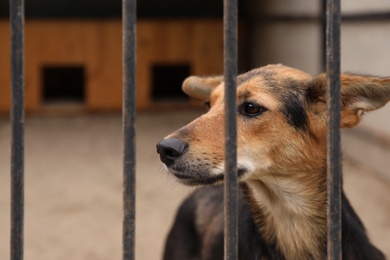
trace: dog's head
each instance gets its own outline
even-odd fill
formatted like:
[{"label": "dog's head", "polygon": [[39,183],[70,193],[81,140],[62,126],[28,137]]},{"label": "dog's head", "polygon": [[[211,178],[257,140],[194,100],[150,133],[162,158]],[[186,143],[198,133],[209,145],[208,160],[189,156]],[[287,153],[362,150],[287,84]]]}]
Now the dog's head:
[{"label": "dog's head", "polygon": [[[243,181],[255,178],[260,180],[278,177],[296,177],[324,170],[326,166],[326,76],[322,74],[314,77],[304,72],[281,65],[269,65],[248,72],[239,76],[237,80],[237,160],[239,180]],[[182,183],[189,185],[213,184],[224,179],[224,85],[222,76],[212,77],[193,77],[184,80],[183,89],[188,95],[204,100],[209,106],[209,111],[189,124],[169,135],[157,144],[157,150],[163,163]],[[343,74],[341,78],[341,127],[353,127],[359,123],[364,113],[381,107],[390,100],[390,78]]]}]

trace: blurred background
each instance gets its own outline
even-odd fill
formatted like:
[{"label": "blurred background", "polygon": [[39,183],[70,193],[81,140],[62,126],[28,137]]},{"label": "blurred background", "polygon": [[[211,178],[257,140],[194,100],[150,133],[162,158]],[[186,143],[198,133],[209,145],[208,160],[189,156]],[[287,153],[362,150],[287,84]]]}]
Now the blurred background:
[{"label": "blurred background", "polygon": [[[26,109],[25,136],[25,253],[26,259],[121,259],[122,194],[122,153],[123,147],[121,124],[122,86],[122,49],[121,0],[25,0],[25,105]],[[160,259],[165,237],[179,202],[192,191],[178,184],[165,173],[155,151],[155,144],[166,135],[205,112],[201,105],[181,94],[181,82],[189,75],[221,74],[223,70],[223,1],[218,0],[138,0],[137,47],[137,209],[136,248],[137,259]],[[324,1],[286,0],[239,0],[239,73],[270,63],[281,63],[314,74],[324,71]],[[390,105],[368,114],[360,125],[354,129],[343,131],[345,187],[355,207],[362,218],[374,243],[390,256],[390,125]],[[343,71],[390,77],[390,2],[386,0],[342,0],[341,65]],[[0,0],[0,243],[0,259],[9,259],[10,157],[10,31],[8,19],[8,0]]]}]

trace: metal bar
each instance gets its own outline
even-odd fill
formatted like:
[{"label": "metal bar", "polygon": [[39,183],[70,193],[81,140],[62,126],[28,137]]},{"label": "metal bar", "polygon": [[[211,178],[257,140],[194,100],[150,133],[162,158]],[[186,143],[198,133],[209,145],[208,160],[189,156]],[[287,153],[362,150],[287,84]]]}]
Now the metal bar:
[{"label": "metal bar", "polygon": [[236,88],[237,66],[237,6],[237,0],[224,0],[224,66],[225,88],[225,95],[224,99],[225,109],[225,173],[224,196],[225,200],[224,207],[225,219],[224,236],[224,258],[230,260],[237,259],[238,255],[238,230],[237,225],[238,221],[237,204],[237,195],[238,191],[237,176],[237,134],[236,117],[237,113],[236,102]]},{"label": "metal bar", "polygon": [[123,184],[124,188],[123,193],[123,209],[124,213],[123,226],[123,260],[131,260],[135,259],[135,135],[136,113],[136,37],[136,0],[122,0],[122,22],[123,72],[123,137],[124,143],[123,166],[123,176],[124,174]]},{"label": "metal bar", "polygon": [[328,181],[327,185],[328,195],[328,208],[327,212],[328,222],[328,248],[327,246],[328,259],[342,259],[342,231],[341,213],[342,215],[341,194],[341,182],[340,143],[340,105],[341,101],[340,96],[340,27],[341,23],[340,14],[340,0],[328,0],[326,11],[327,18],[326,39],[326,46],[327,58],[326,62],[327,78],[327,105],[328,109],[327,128],[327,175]]},{"label": "metal bar", "polygon": [[[315,23],[319,22],[322,23],[323,17],[315,14],[311,15],[312,14],[299,14],[299,15],[281,14],[265,15],[260,16],[252,17],[253,22],[272,23],[311,23],[309,22]],[[342,22],[350,23],[369,22],[386,21],[390,20],[390,12],[386,11],[380,12],[370,12],[347,14],[343,14],[341,17]],[[322,0],[326,5],[327,0]]]},{"label": "metal bar", "polygon": [[321,13],[320,17],[321,35],[321,70],[322,72],[326,72],[327,56],[327,46],[326,41],[327,33],[327,18],[326,14],[327,6],[327,0],[321,0]]},{"label": "metal bar", "polygon": [[390,12],[386,11],[382,11],[384,12],[369,12],[353,14],[347,14],[343,15],[341,19],[342,19],[343,22],[365,22],[370,21],[368,22],[379,21],[386,21],[390,19]]},{"label": "metal bar", "polygon": [[12,135],[11,140],[11,258],[13,260],[19,260],[23,259],[23,247],[24,241],[23,237],[24,231],[24,0],[10,0],[10,13],[11,35],[11,83],[12,87],[11,96],[12,103],[11,108]]}]

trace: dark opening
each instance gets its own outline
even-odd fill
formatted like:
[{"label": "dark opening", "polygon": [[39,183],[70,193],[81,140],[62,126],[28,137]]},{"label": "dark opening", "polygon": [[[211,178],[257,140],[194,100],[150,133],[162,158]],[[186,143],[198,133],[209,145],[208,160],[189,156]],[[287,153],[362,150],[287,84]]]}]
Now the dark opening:
[{"label": "dark opening", "polygon": [[84,102],[85,98],[85,71],[84,67],[80,66],[58,66],[54,67],[43,67],[43,98],[45,103],[60,102]]},{"label": "dark opening", "polygon": [[154,65],[152,68],[152,78],[153,76],[152,85],[152,98],[156,101],[167,101],[184,100],[189,98],[185,95],[181,89],[181,86],[186,77],[190,76],[191,70],[190,65],[186,64],[172,65]]}]

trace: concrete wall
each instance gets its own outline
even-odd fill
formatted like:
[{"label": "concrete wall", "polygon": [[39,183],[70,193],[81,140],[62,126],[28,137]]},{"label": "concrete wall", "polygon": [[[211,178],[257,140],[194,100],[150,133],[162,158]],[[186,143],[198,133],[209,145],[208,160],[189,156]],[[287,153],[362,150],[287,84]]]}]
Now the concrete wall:
[{"label": "concrete wall", "polygon": [[318,25],[312,22],[307,23],[303,22],[286,23],[282,22],[277,22],[270,24],[259,24],[255,29],[254,46],[252,50],[253,56],[252,55],[251,66],[254,67],[269,64],[281,63],[285,65],[297,68],[313,74],[318,73],[321,69],[321,63],[319,62],[321,53],[321,39],[320,32],[318,29]]},{"label": "concrete wall", "polygon": [[342,0],[341,2],[342,12],[345,13],[359,13],[374,12],[378,12],[389,11],[390,9],[390,1],[386,0]]},{"label": "concrete wall", "polygon": [[250,66],[255,67],[272,63],[279,63],[304,70],[311,73],[318,73],[321,69],[321,65],[320,61],[321,55],[321,34],[320,25],[316,19],[305,21],[298,20],[294,21],[288,21],[278,20],[277,17],[283,16],[310,17],[317,18],[320,13],[320,7],[317,1],[293,0],[295,1],[283,0],[279,0],[273,1],[270,0],[266,1],[252,1],[247,7],[247,12],[251,19],[254,34],[252,40],[253,44],[251,50]]}]

